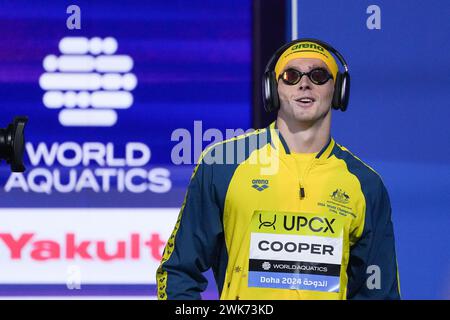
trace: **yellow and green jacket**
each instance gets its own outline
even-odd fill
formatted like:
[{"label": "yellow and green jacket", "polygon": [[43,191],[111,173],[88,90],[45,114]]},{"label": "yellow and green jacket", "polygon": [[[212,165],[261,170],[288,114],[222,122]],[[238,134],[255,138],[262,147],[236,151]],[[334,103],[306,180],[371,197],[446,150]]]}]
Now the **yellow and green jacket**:
[{"label": "yellow and green jacket", "polygon": [[204,151],[194,171],[174,230],[166,245],[160,267],[157,272],[158,299],[199,299],[208,284],[203,273],[212,268],[221,299],[399,299],[400,295],[390,201],[387,191],[379,175],[346,149],[331,138],[321,151],[310,156],[292,153],[273,123],[269,127],[216,144]]}]

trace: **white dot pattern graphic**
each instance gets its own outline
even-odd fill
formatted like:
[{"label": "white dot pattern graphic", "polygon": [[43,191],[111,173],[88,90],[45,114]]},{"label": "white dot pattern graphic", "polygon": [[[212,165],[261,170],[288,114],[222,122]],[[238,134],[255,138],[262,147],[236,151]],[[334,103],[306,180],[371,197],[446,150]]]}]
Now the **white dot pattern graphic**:
[{"label": "white dot pattern graphic", "polygon": [[60,56],[50,54],[44,57],[43,64],[44,71],[39,80],[39,84],[45,92],[42,100],[45,107],[52,109],[61,109],[59,116],[60,123],[65,126],[113,126],[118,119],[116,110],[130,109],[134,101],[131,91],[135,89],[138,82],[136,76],[131,71],[134,64],[133,60],[130,56],[116,53],[118,49],[118,41],[113,37],[107,37],[103,39],[99,37],[88,38],[84,37],[63,37],[59,43]]}]

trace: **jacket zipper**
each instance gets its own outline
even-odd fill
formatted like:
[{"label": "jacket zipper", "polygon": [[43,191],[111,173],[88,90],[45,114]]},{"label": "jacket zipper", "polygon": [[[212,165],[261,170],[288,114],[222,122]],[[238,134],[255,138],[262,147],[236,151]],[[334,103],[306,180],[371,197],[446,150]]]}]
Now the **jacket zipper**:
[{"label": "jacket zipper", "polygon": [[[301,200],[305,199],[306,195],[305,184],[306,178],[308,175],[311,169],[315,163],[316,161],[316,159],[314,158],[309,165],[305,171],[304,177],[301,177],[299,183],[299,196],[300,200]],[[303,184],[302,182],[303,180]]]},{"label": "jacket zipper", "polygon": [[299,186],[300,190],[299,188],[299,195],[301,200],[305,198],[305,190],[302,184],[300,182]]}]

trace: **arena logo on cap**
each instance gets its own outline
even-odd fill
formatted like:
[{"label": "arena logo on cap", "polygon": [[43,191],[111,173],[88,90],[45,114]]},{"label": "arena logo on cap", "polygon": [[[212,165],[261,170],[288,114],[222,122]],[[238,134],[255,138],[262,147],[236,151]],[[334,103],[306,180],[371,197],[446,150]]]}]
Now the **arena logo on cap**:
[{"label": "arena logo on cap", "polygon": [[47,55],[43,61],[43,66],[46,72],[40,76],[39,83],[41,88],[46,91],[43,97],[43,104],[49,109],[62,109],[59,114],[59,122],[64,126],[91,126],[110,127],[115,125],[117,121],[117,114],[115,109],[129,109],[133,103],[133,95],[129,92],[137,86],[136,76],[130,72],[133,67],[133,59],[127,55],[115,55],[118,47],[117,39],[110,37],[103,39],[96,37],[90,39],[83,37],[63,37],[59,43],[59,49],[62,55]]},{"label": "arena logo on cap", "polygon": [[316,50],[324,52],[324,48],[314,43],[299,43],[295,45],[290,49],[293,51],[304,48],[305,49],[316,49]]}]

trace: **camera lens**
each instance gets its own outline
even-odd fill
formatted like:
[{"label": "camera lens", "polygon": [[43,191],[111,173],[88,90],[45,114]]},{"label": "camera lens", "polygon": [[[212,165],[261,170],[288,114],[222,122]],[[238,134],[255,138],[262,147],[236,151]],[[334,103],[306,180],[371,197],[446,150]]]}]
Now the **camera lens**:
[{"label": "camera lens", "polygon": [[23,156],[25,147],[24,138],[24,131],[25,125],[28,121],[28,117],[24,116],[19,116],[14,118],[13,122],[8,125],[6,129],[0,128],[0,159],[6,160],[9,165],[10,164],[12,172],[24,172],[25,168],[23,164]]}]

